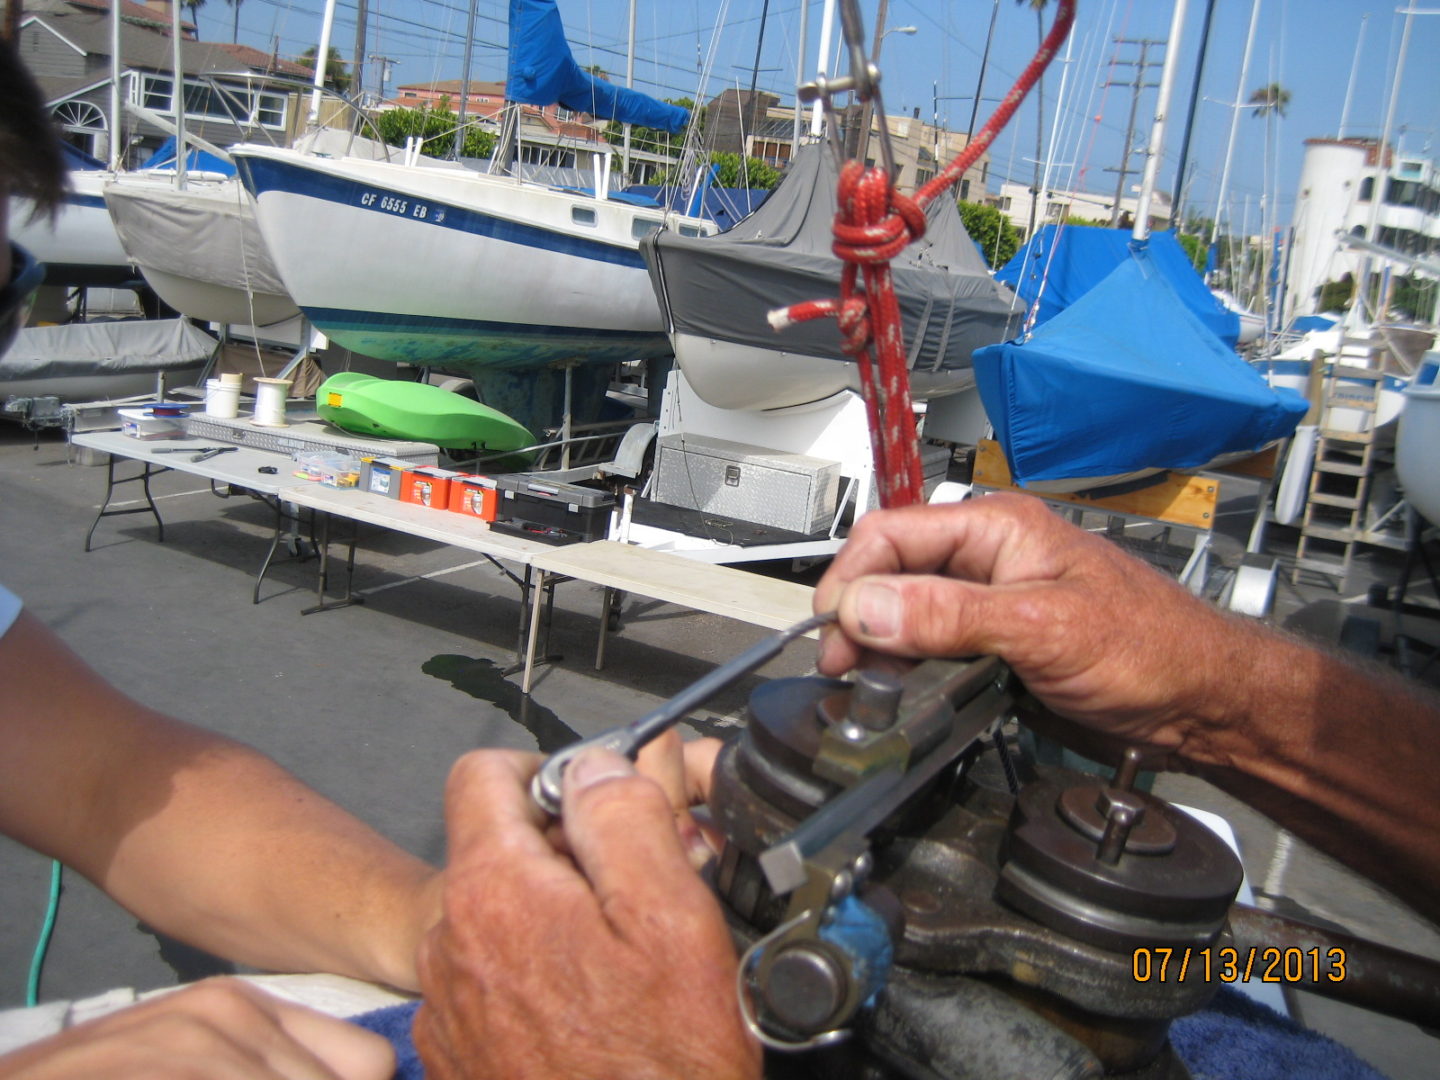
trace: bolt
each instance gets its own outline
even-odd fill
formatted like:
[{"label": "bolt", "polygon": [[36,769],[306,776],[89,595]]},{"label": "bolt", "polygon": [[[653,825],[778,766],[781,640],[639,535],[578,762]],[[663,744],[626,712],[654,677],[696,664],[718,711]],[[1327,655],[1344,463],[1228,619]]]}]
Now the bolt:
[{"label": "bolt", "polygon": [[851,692],[849,718],[871,731],[887,731],[896,723],[900,699],[903,692],[903,685],[898,677],[889,673],[868,669],[858,672]]},{"label": "bolt", "polygon": [[1133,791],[1137,780],[1143,758],[1143,752],[1137,747],[1131,746],[1126,749],[1121,763],[1112,780],[1110,787],[1122,791]]},{"label": "bolt", "polygon": [[770,965],[761,992],[765,1004],[783,1026],[798,1035],[818,1034],[831,1026],[832,1019],[844,1004],[848,990],[848,979],[828,955],[809,945],[794,945],[784,950]]},{"label": "bolt", "polygon": [[873,857],[869,851],[864,851],[852,862],[851,871],[855,885],[860,885],[867,879],[873,867]]},{"label": "bolt", "polygon": [[837,726],[842,738],[847,741],[856,743],[864,741],[867,736],[866,729],[852,719],[846,719]]},{"label": "bolt", "polygon": [[855,885],[855,878],[850,870],[841,870],[835,876],[832,882],[830,893],[830,899],[832,903],[839,903],[851,894]]},{"label": "bolt", "polygon": [[1112,803],[1107,818],[1106,826],[1097,851],[1097,860],[1110,866],[1117,864],[1130,833],[1140,814],[1134,806],[1126,804],[1117,800]]}]

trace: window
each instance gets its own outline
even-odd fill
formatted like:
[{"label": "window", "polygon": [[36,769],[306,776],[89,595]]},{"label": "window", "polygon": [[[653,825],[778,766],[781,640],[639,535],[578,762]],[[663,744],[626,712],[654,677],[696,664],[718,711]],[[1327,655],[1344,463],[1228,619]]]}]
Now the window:
[{"label": "window", "polygon": [[155,76],[142,76],[140,83],[138,104],[151,109],[168,111],[172,109],[172,79]]},{"label": "window", "polygon": [[1000,210],[1007,212],[1012,210],[1012,198],[1008,196],[1003,196],[1001,199]]},{"label": "window", "polygon": [[594,208],[574,205],[571,210],[572,223],[588,226],[595,226],[597,223],[597,215]]},{"label": "window", "polygon": [[1366,177],[1361,182],[1357,196],[1357,200],[1361,202],[1368,202],[1371,200],[1375,181],[1373,177]]},{"label": "window", "polygon": [[661,222],[657,219],[638,217],[632,218],[631,231],[632,238],[639,240],[661,229]]},{"label": "window", "polygon": [[688,237],[697,237],[702,235],[702,231],[699,226],[692,224],[685,224],[681,223],[678,229],[680,235]]}]

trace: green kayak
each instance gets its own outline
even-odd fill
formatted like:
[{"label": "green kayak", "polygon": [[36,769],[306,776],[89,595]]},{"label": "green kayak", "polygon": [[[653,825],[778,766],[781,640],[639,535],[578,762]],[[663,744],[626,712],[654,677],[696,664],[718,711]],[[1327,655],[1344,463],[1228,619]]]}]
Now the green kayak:
[{"label": "green kayak", "polygon": [[319,416],[348,432],[429,443],[448,449],[497,452],[511,451],[535,444],[535,439],[526,428],[501,412],[463,396],[428,384],[388,380],[354,372],[332,375],[315,392]]}]

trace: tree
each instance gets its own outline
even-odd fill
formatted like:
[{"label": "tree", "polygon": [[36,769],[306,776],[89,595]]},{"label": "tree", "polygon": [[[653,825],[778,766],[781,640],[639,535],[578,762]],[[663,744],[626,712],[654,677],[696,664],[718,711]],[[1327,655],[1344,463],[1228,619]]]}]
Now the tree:
[{"label": "tree", "polygon": [[1249,104],[1255,107],[1255,116],[1269,116],[1272,112],[1283,118],[1291,98],[1290,92],[1277,83],[1271,83],[1254,91],[1249,98]]},{"label": "tree", "polygon": [[[348,92],[351,84],[351,76],[337,48],[330,45],[325,68],[324,85],[341,94]],[[318,46],[311,46],[301,54],[300,62],[315,70]]]},{"label": "tree", "polygon": [[[418,136],[422,139],[421,155],[437,158],[448,158],[454,145],[458,116],[447,110],[424,110],[397,108],[379,114],[375,122],[382,139],[389,145],[403,146],[409,137]],[[491,132],[468,125],[461,157],[486,158],[493,152],[496,136]]]},{"label": "tree", "polygon": [[1351,273],[1346,273],[1341,279],[1328,281],[1316,289],[1317,307],[1318,312],[1344,311],[1349,307],[1355,292],[1355,281]]},{"label": "tree", "polygon": [[[677,159],[683,150],[686,135],[685,131],[674,133],[637,125],[631,125],[631,147]],[[664,98],[666,103],[692,110],[692,124],[698,132],[703,131],[704,109],[696,113],[693,99],[683,98]],[[604,129],[604,138],[613,145],[624,145],[623,125],[612,119]]]},{"label": "tree", "polygon": [[195,21],[198,9],[204,6],[205,0],[180,0],[180,5],[183,13],[191,22]]},{"label": "tree", "polygon": [[958,207],[962,222],[971,238],[979,245],[991,268],[997,268],[1009,261],[1020,247],[1020,234],[1009,218],[996,208],[976,203],[960,201]]},{"label": "tree", "polygon": [[743,165],[739,154],[725,153],[712,153],[710,163],[720,168],[714,184],[721,187],[744,187],[755,190],[772,190],[779,181],[780,177],[779,171],[758,158],[750,157],[745,159]]},{"label": "tree", "polygon": [[1198,235],[1176,231],[1176,239],[1198,272],[1204,273],[1207,253],[1205,245]]},{"label": "tree", "polygon": [[[238,26],[240,11],[243,0],[226,0],[227,5],[231,7],[233,16],[232,27],[232,43],[238,43]],[[199,0],[202,4],[204,0]]]}]

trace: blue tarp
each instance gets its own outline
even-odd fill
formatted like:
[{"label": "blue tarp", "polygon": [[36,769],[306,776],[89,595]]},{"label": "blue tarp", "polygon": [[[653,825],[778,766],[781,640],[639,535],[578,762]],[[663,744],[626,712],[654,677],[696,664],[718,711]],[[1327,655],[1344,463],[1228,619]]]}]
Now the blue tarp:
[{"label": "blue tarp", "polygon": [[[711,187],[705,189],[702,205],[697,215],[715,222],[722,231],[727,230],[760,206],[771,192],[767,190]],[[689,193],[678,188],[649,185],[631,185],[625,191],[649,198],[671,210],[688,213],[692,210]]]},{"label": "blue tarp", "polygon": [[60,147],[68,169],[87,170],[102,170],[106,168],[106,163],[72,145],[62,142]]},{"label": "blue tarp", "polygon": [[575,111],[670,132],[681,132],[689,122],[689,111],[595,77],[582,70],[572,57],[555,0],[510,0],[510,44],[506,95],[508,100],[543,106],[558,104]]},{"label": "blue tarp", "polygon": [[983,347],[974,353],[975,372],[983,403],[1017,483],[1117,475],[1144,469],[1201,467],[1222,454],[1257,450],[1292,433],[1309,406],[1299,393],[1267,386],[1262,377],[1204,325],[1178,294],[1153,252],[1139,251],[1122,260],[1103,281],[1032,333],[1028,340]]},{"label": "blue tarp", "polygon": [[[1012,288],[1029,308],[1040,295],[1040,304],[1035,325],[1039,326],[1076,302],[1120,264],[1131,251],[1131,233],[1127,230],[1071,225],[1061,226],[1045,225],[996,274],[996,279]],[[1211,294],[1171,230],[1152,233],[1147,245],[1155,265],[1165,275],[1178,295],[1223,342],[1234,348],[1239,335],[1239,318]]]},{"label": "blue tarp", "polygon": [[1309,315],[1295,318],[1288,329],[1297,333],[1303,333],[1311,331],[1322,331],[1330,329],[1336,325],[1337,320],[1320,315]]},{"label": "blue tarp", "polygon": [[[186,154],[186,166],[188,170],[218,173],[233,176],[237,173],[232,163],[197,148],[193,148]],[[167,138],[145,162],[140,165],[142,169],[174,168],[175,156],[175,140],[172,136]]]}]

